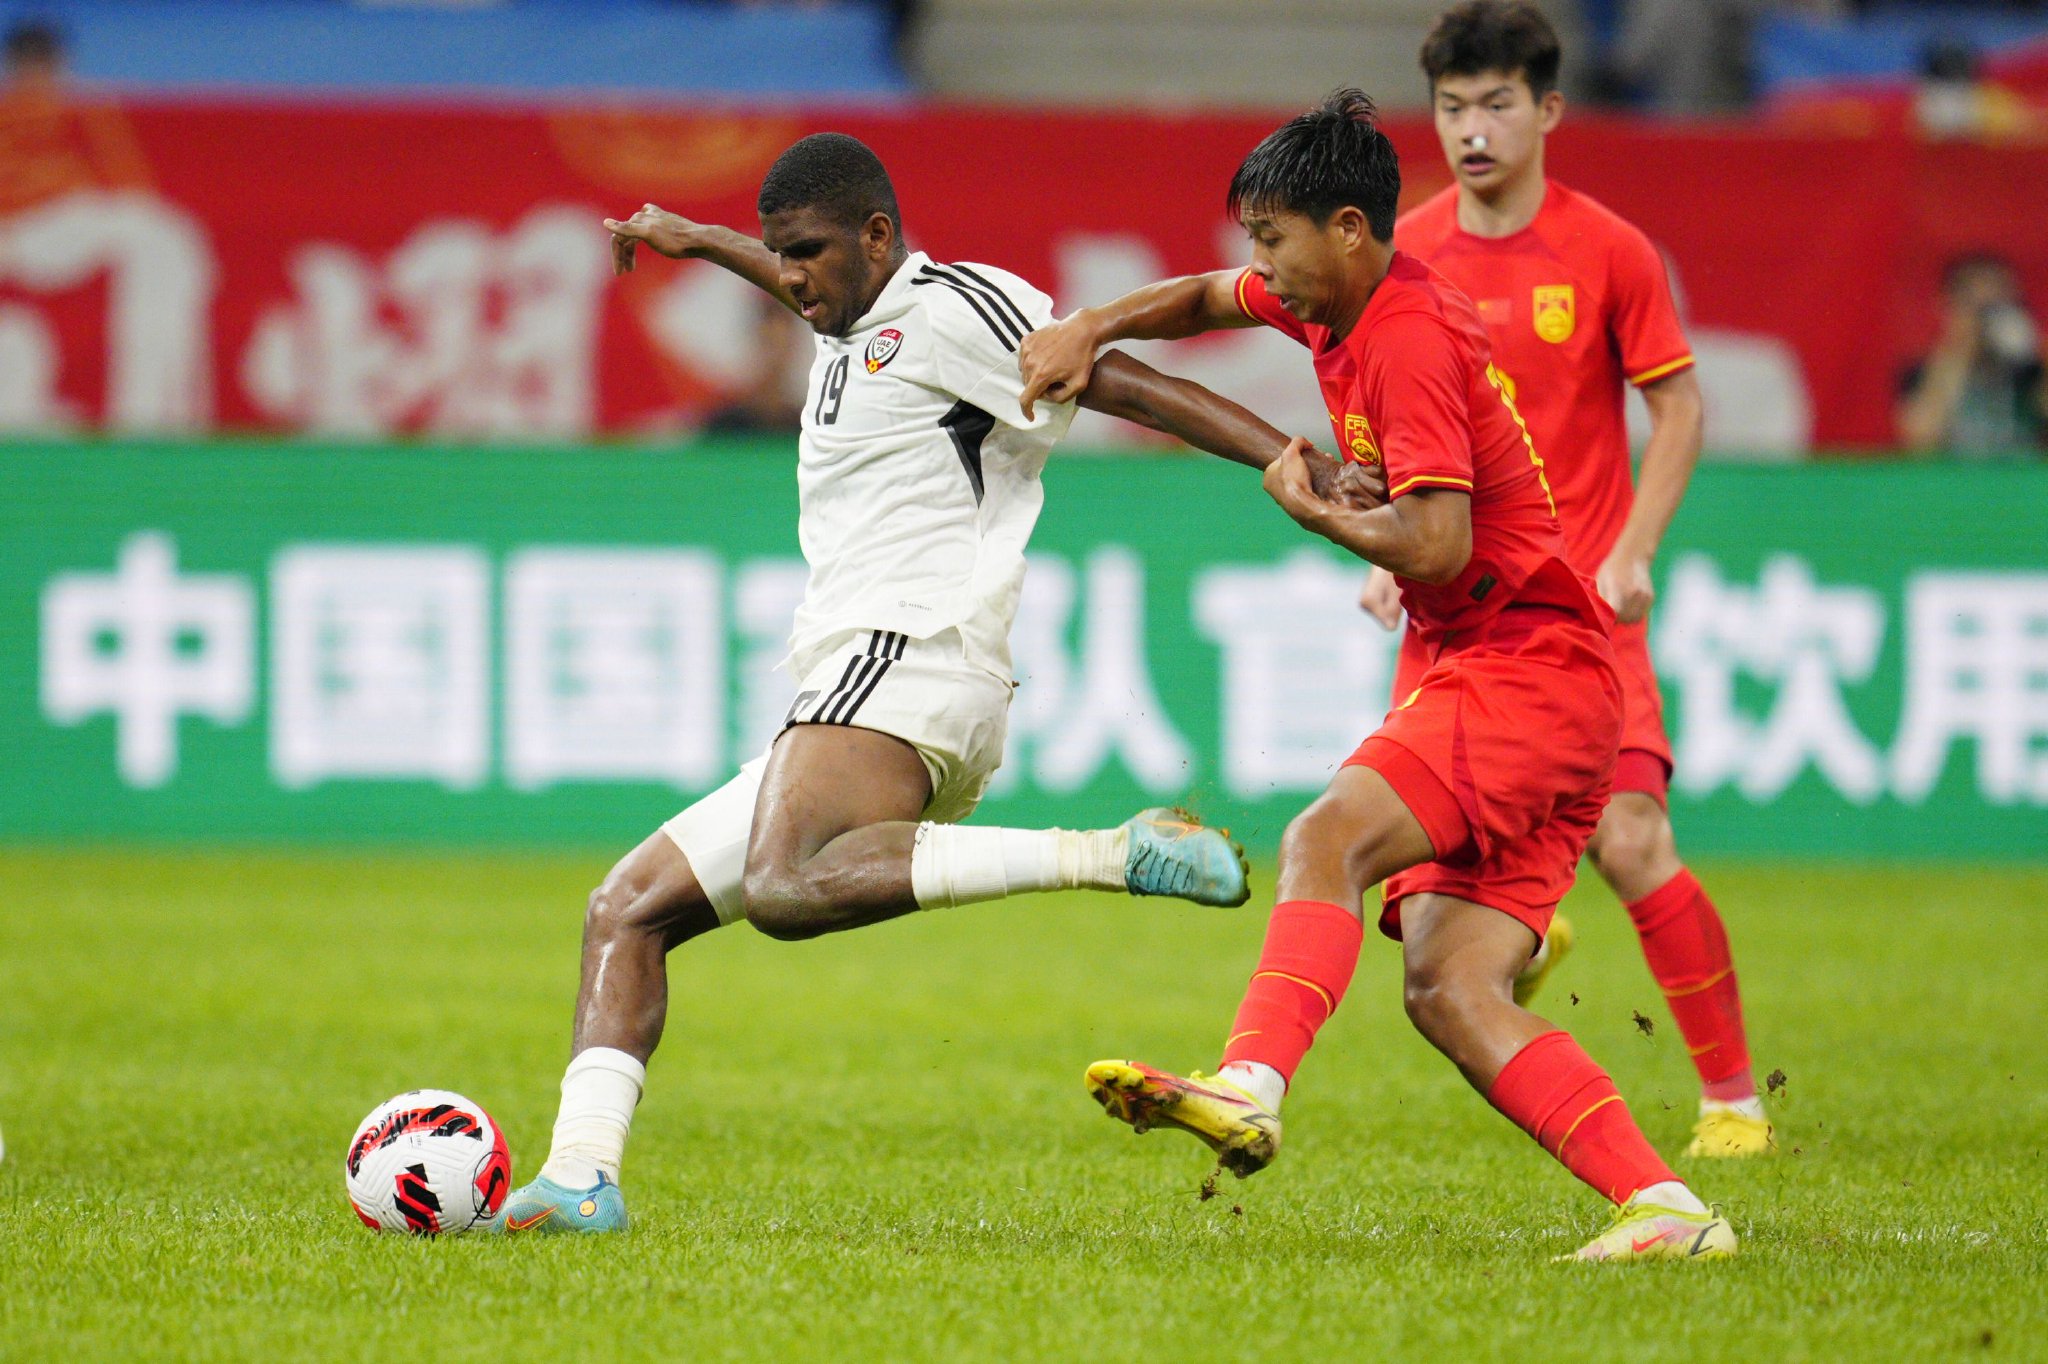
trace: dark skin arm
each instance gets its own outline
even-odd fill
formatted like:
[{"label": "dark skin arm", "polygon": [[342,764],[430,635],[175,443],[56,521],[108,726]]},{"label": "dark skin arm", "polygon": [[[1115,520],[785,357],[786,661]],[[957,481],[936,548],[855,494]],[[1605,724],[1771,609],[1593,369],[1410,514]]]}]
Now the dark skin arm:
[{"label": "dark skin arm", "polygon": [[[1243,407],[1191,381],[1166,375],[1119,351],[1109,351],[1094,363],[1092,381],[1078,399],[1079,405],[1168,434],[1193,447],[1254,469],[1267,470],[1289,446],[1288,437]],[[1361,510],[1384,503],[1385,485],[1377,470],[1338,461],[1303,442],[1301,462],[1314,490],[1334,504]]]},{"label": "dark skin arm", "polygon": [[1469,493],[1448,489],[1419,490],[1372,509],[1357,509],[1317,495],[1304,456],[1308,442],[1297,438],[1267,470],[1265,489],[1298,524],[1362,558],[1406,578],[1438,585],[1456,579],[1471,559],[1472,545]]},{"label": "dark skin arm", "polygon": [[795,304],[781,280],[781,260],[758,239],[722,226],[701,224],[649,204],[627,220],[606,219],[603,224],[611,234],[614,274],[623,275],[634,270],[637,244],[644,243],[659,254],[676,259],[692,258],[708,260],[750,282],[795,312]]}]

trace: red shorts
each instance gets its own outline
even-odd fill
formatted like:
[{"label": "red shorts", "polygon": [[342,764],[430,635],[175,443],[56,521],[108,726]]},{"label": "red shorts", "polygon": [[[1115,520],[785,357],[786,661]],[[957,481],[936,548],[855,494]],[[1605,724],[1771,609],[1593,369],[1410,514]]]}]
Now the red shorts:
[{"label": "red shorts", "polygon": [[1539,937],[1546,931],[1608,800],[1622,726],[1622,690],[1608,636],[1596,626],[1556,608],[1510,606],[1497,617],[1484,640],[1429,661],[1412,631],[1403,642],[1396,693],[1404,698],[1347,763],[1368,766],[1385,778],[1427,832],[1438,858],[1387,879],[1380,927],[1389,937],[1400,938],[1399,903],[1408,895],[1437,892],[1496,909],[1527,925]]},{"label": "red shorts", "polygon": [[1612,638],[1623,698],[1623,727],[1612,790],[1649,794],[1661,805],[1666,805],[1673,762],[1671,748],[1662,717],[1662,697],[1648,647],[1648,622],[1615,626]]}]

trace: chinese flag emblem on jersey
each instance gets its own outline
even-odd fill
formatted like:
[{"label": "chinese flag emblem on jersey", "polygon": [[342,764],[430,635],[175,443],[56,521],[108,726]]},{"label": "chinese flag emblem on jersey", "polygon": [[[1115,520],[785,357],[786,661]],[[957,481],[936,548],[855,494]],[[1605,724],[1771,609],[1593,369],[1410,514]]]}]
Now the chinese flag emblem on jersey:
[{"label": "chinese flag emblem on jersey", "polygon": [[1560,344],[1571,337],[1575,329],[1575,305],[1574,288],[1570,285],[1536,286],[1533,295],[1533,327],[1540,339],[1552,344]]},{"label": "chinese flag emblem on jersey", "polygon": [[1354,461],[1369,465],[1381,464],[1381,457],[1367,418],[1362,414],[1345,414],[1343,425],[1343,437],[1346,450]]}]

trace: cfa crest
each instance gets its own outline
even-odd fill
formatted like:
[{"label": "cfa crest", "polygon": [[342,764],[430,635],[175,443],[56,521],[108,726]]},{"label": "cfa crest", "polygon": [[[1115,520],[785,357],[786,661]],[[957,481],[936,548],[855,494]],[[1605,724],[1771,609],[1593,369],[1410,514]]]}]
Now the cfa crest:
[{"label": "cfa crest", "polygon": [[1533,327],[1540,339],[1553,344],[1559,344],[1569,339],[1575,331],[1575,298],[1574,287],[1570,285],[1536,286],[1533,295]]},{"label": "cfa crest", "polygon": [[879,332],[868,344],[864,358],[867,371],[872,375],[888,364],[899,350],[903,340],[903,334],[898,330],[891,328]]},{"label": "cfa crest", "polygon": [[1378,465],[1382,460],[1367,418],[1362,414],[1346,414],[1343,423],[1343,443],[1348,454],[1354,461],[1369,465]]}]

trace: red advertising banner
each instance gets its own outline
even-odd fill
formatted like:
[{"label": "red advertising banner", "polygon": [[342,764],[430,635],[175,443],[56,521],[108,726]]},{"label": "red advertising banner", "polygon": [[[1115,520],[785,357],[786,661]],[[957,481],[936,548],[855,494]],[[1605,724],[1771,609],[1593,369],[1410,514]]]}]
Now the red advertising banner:
[{"label": "red advertising banner", "polygon": [[[776,360],[775,341],[743,287],[705,265],[645,269],[614,281],[599,220],[651,201],[692,216],[752,227],[754,190],[767,164],[794,137],[829,126],[867,139],[891,166],[913,243],[939,257],[991,261],[1038,281],[1070,308],[1163,273],[1212,269],[1244,259],[1241,237],[1221,212],[1226,178],[1275,116],[1160,116],[919,107],[769,112],[673,108],[189,102],[48,105],[0,102],[0,429],[144,433],[245,430],[489,438],[640,437],[689,430]],[[1872,447],[1889,443],[1895,378],[1932,333],[1938,268],[1956,250],[1990,247],[2015,257],[2038,299],[2048,300],[2048,147],[1924,144],[1893,135],[1806,135],[1572,118],[1551,141],[1552,172],[1643,225],[1671,259],[1707,379],[1717,447]],[[1165,362],[1313,432],[1321,415],[1284,341],[1238,335],[1184,343]],[[1426,122],[1394,124],[1413,200],[1443,186],[1447,174]]]}]

